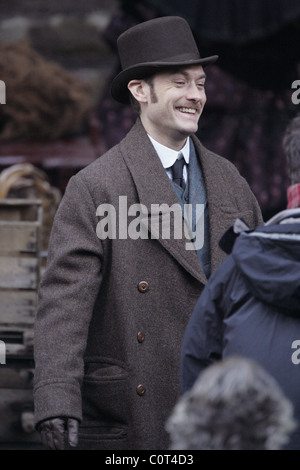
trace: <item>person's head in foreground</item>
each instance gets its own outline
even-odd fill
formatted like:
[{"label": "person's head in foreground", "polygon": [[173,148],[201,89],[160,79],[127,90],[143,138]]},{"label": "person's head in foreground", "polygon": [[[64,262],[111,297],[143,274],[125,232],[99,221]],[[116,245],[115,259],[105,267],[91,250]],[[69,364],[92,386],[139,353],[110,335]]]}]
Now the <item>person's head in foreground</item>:
[{"label": "person's head in foreground", "polygon": [[192,388],[181,397],[168,420],[166,427],[171,441],[170,450],[279,450],[288,442],[290,434],[295,427],[292,405],[283,394],[276,381],[258,364],[245,358],[231,357],[215,363],[207,368],[197,380]]}]

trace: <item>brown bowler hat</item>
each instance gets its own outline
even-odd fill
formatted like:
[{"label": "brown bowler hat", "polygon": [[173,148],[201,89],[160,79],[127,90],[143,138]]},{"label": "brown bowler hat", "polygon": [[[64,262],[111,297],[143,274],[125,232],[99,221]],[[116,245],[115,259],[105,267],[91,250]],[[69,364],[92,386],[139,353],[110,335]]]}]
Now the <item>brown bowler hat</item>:
[{"label": "brown bowler hat", "polygon": [[122,70],[113,80],[111,88],[111,93],[114,99],[122,103],[129,104],[129,91],[127,87],[130,80],[135,79],[144,78],[163,68],[176,66],[207,65],[211,64],[218,59],[217,55],[201,58],[198,48],[189,25],[184,18],[174,16],[168,16],[157,18],[138,24],[127,30],[119,36],[117,43]]}]

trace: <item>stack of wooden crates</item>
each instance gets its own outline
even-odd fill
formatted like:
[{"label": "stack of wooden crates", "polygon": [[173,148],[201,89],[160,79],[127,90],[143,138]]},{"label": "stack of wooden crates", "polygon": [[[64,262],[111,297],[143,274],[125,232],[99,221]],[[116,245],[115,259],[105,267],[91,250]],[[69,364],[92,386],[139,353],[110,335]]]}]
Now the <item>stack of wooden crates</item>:
[{"label": "stack of wooden crates", "polygon": [[39,434],[34,430],[33,421],[33,393],[32,389],[34,369],[33,348],[34,323],[37,304],[37,293],[41,272],[41,244],[42,210],[41,200],[36,199],[0,199],[0,338],[2,350],[0,365],[0,449],[20,449],[41,448]]}]

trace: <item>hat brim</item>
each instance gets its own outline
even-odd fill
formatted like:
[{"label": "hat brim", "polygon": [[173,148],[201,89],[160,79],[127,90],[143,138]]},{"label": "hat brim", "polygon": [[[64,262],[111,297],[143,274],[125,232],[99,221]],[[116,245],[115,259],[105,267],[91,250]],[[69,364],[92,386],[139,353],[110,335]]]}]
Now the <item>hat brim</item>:
[{"label": "hat brim", "polygon": [[183,62],[174,61],[158,62],[152,62],[136,64],[122,71],[113,79],[111,87],[111,96],[117,101],[124,104],[130,104],[129,91],[127,87],[130,80],[135,79],[141,79],[151,75],[158,71],[158,70],[170,67],[177,67],[199,65],[206,66],[212,64],[218,59],[218,55],[212,56],[195,60],[186,60]]}]

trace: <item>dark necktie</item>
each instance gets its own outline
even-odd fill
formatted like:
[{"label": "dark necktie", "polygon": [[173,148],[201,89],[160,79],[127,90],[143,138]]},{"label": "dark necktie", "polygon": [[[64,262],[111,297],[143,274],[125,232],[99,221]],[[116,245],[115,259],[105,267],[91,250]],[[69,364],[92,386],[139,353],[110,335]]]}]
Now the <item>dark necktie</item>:
[{"label": "dark necktie", "polygon": [[[173,182],[177,184],[184,189],[185,185],[184,179],[183,176],[183,169],[185,162],[185,161],[182,154],[180,154],[179,153],[179,156],[171,168]],[[180,156],[180,155],[181,155],[181,159]]]}]

